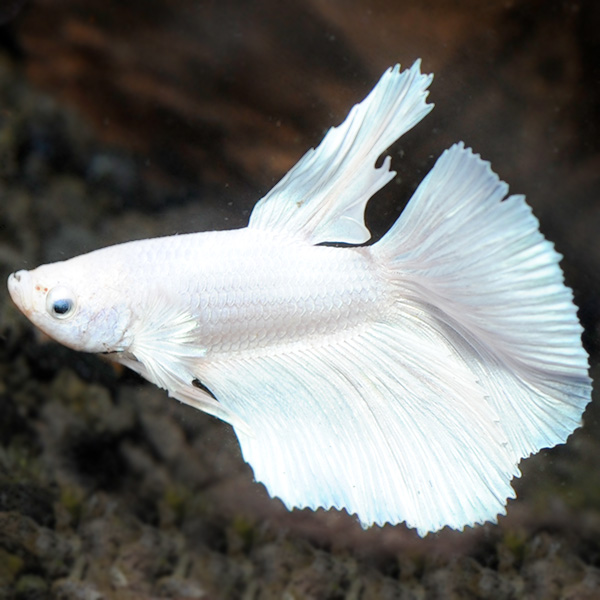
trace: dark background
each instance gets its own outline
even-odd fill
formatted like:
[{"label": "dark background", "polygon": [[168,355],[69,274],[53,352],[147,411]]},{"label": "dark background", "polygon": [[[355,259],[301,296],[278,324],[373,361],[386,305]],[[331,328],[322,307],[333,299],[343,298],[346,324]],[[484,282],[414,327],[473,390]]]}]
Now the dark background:
[{"label": "dark background", "polygon": [[[424,72],[435,72],[430,97],[436,110],[390,150],[398,177],[369,206],[367,219],[376,237],[384,233],[441,152],[459,139],[483,155],[515,193],[525,193],[545,234],[565,257],[562,265],[577,302],[594,373],[598,365],[600,178],[600,4],[594,1],[371,1],[367,0],[223,1],[13,0],[0,5],[0,275],[117,242],[156,235],[244,226],[254,203],[369,90],[388,66],[422,58]],[[420,537],[402,526],[362,531],[352,517],[334,512],[287,511],[253,481],[230,427],[167,399],[163,392],[93,357],[74,353],[41,338],[11,305],[6,292],[0,295],[0,598],[284,598],[519,598],[594,598],[600,586],[600,497],[598,408],[590,404],[583,427],[565,444],[522,463],[524,477],[514,484],[519,495],[499,524]]]}]

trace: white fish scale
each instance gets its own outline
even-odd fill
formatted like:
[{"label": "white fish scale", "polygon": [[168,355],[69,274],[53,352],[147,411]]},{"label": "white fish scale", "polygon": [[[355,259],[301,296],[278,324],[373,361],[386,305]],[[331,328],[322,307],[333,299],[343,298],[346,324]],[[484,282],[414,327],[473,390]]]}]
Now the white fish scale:
[{"label": "white fish scale", "polygon": [[171,301],[192,312],[198,323],[198,342],[211,356],[219,353],[249,351],[280,343],[287,344],[300,341],[309,336],[334,334],[375,319],[388,310],[392,302],[387,285],[374,269],[369,250],[313,246],[303,241],[291,241],[269,233],[245,229],[231,231],[191,234],[138,242],[131,262],[132,278],[137,272],[152,273],[154,286]]}]

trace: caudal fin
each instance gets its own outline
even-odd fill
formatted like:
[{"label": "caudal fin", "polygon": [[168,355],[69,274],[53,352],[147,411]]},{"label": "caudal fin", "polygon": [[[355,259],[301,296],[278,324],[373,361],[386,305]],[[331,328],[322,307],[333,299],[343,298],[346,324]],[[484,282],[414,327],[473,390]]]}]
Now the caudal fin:
[{"label": "caudal fin", "polygon": [[487,403],[497,413],[515,461],[545,447],[564,442],[571,432],[581,424],[581,414],[592,396],[587,357],[581,342],[582,329],[578,321],[571,290],[565,286],[559,263],[561,257],[539,231],[539,225],[522,195],[507,196],[508,186],[491,170],[490,165],[460,143],[445,151],[416,192],[397,222],[373,249],[373,253],[388,266],[403,299],[434,315],[437,326],[485,390]]}]

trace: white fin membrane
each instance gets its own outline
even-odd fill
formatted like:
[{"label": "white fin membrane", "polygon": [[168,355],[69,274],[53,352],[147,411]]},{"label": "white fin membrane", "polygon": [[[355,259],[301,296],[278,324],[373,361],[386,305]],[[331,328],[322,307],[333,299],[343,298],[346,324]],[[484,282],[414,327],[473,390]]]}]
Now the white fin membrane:
[{"label": "white fin membrane", "polygon": [[515,461],[542,448],[562,443],[581,423],[581,415],[591,396],[587,355],[581,344],[582,329],[578,320],[571,290],[565,286],[559,263],[561,257],[539,231],[539,224],[522,195],[507,196],[508,187],[491,169],[490,165],[460,143],[445,151],[418,189],[395,225],[373,249],[375,257],[389,266],[399,285],[400,293],[436,315],[448,338],[485,389],[486,400],[498,415]]},{"label": "white fin membrane", "polygon": [[146,308],[144,312],[146,319],[137,321],[133,332],[134,342],[126,353],[111,354],[111,358],[136,372],[149,381],[168,391],[169,395],[188,405],[228,422],[240,430],[249,432],[248,427],[233,414],[226,410],[223,405],[202,389],[193,385],[197,362],[206,355],[206,349],[198,345],[198,320],[188,311],[176,310],[177,303],[166,295],[157,291],[148,295]]},{"label": "white fin membrane", "polygon": [[352,108],[345,121],[339,126],[330,129],[317,149],[310,149],[269,193],[258,202],[251,215],[249,227],[273,230],[301,238],[313,244],[325,242],[364,243],[370,239],[370,233],[364,223],[364,209],[370,197],[389,182],[396,174],[390,170],[390,158],[386,157],[381,167],[375,168],[376,160],[388,147],[429,113],[434,106],[425,102],[433,75],[421,75],[419,59],[410,70],[400,71],[399,65],[387,70],[365,100]]},{"label": "white fin membrane", "polygon": [[259,355],[205,361],[202,376],[225,409],[247,427],[236,429],[244,457],[270,492],[291,507],[336,508],[357,514],[363,525],[405,522],[421,535],[446,527],[457,528],[493,520],[505,512],[506,500],[515,496],[511,484],[521,458],[542,447],[561,443],[577,427],[592,392],[572,294],[564,285],[558,255],[538,231],[538,223],[521,196],[506,197],[507,187],[480,158],[459,144],[442,155],[390,232],[370,250],[397,298],[388,315],[346,333],[272,349]]},{"label": "white fin membrane", "polygon": [[405,521],[422,535],[448,525],[454,529],[489,520],[504,512],[505,498],[515,496],[509,482],[518,472],[492,408],[483,400],[483,392],[470,371],[457,361],[435,331],[408,312],[389,323],[377,323],[346,338],[332,339],[320,346],[308,345],[271,355],[210,364],[205,374],[221,403],[254,431],[252,437],[235,429],[246,461],[252,466],[256,479],[264,483],[271,495],[281,498],[288,508],[299,507],[344,509],[357,515],[364,526]]}]

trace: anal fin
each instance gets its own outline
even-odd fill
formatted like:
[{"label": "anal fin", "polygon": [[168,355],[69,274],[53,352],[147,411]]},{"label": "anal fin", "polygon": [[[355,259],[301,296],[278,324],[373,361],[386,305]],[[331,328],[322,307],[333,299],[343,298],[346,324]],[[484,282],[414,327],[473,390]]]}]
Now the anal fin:
[{"label": "anal fin", "polygon": [[203,369],[203,376],[224,407],[248,424],[254,435],[236,429],[245,459],[250,463],[257,479],[289,507],[336,508],[357,514],[363,525],[405,522],[423,534],[448,526],[456,528],[495,519],[504,509],[506,498],[515,496],[509,481],[520,472],[511,456],[496,414],[483,397],[483,390],[437,329],[424,322],[416,326],[411,317],[397,314],[391,323],[374,323],[351,334],[265,355],[210,362]]}]

